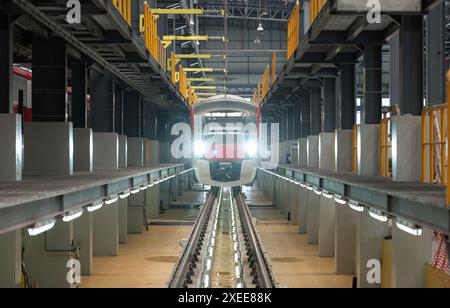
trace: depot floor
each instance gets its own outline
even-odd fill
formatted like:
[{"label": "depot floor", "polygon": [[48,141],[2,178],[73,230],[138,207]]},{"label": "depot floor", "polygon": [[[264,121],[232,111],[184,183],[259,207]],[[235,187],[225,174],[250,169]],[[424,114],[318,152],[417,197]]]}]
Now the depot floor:
[{"label": "depot floor", "polygon": [[[341,288],[350,288],[352,284],[352,276],[342,276],[334,274],[334,258],[318,258],[318,246],[307,244],[306,236],[297,233],[298,225],[289,224],[262,194],[255,190],[247,191],[252,213],[257,220],[257,228],[268,256],[271,260],[275,277],[281,287],[301,287],[314,288],[318,287]],[[128,244],[120,246],[119,257],[94,257],[94,274],[90,277],[83,277],[81,287],[86,288],[117,287],[131,287],[144,288],[165,287],[175,264],[181,251],[180,241],[187,239],[193,226],[183,225],[156,225],[150,227],[150,231],[137,235],[129,235]]]}]

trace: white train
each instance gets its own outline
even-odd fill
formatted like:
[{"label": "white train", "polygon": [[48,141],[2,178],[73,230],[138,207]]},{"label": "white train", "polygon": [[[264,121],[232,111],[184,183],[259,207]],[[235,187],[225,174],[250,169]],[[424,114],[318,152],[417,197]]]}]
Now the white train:
[{"label": "white train", "polygon": [[230,95],[218,95],[197,103],[193,106],[191,122],[194,134],[193,150],[194,154],[193,165],[198,181],[203,184],[218,187],[233,187],[251,184],[254,180],[259,162],[258,157],[258,143],[259,109],[257,105],[241,97]]}]

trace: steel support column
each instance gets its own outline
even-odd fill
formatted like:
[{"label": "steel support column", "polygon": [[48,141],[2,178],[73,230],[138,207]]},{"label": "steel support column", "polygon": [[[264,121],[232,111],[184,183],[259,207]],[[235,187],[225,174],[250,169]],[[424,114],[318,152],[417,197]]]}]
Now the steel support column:
[{"label": "steel support column", "polygon": [[155,116],[156,114],[153,106],[151,103],[148,103],[144,104],[144,116],[143,114],[144,120],[144,127],[143,136],[151,140],[155,140],[156,138],[156,129],[155,124],[156,126],[156,120]]},{"label": "steel support column", "polygon": [[310,94],[309,92],[305,92],[301,97],[301,138],[305,138],[311,134],[311,117],[310,98]]},{"label": "steel support column", "polygon": [[321,112],[321,88],[319,87],[314,87],[310,88],[310,112],[311,116],[310,121],[310,134],[313,135],[320,135],[318,134],[322,132],[321,121],[322,117]]},{"label": "steel support column", "polygon": [[294,139],[298,139],[301,138],[301,100],[298,98],[296,98],[295,102],[294,100],[293,114],[294,124],[294,130],[293,137]]},{"label": "steel support column", "polygon": [[67,120],[67,79],[67,59],[66,46],[65,42],[56,40],[49,40],[34,36],[32,43],[32,64],[33,78],[32,93],[33,115],[33,121],[42,122],[63,122]]},{"label": "steel support column", "polygon": [[139,93],[135,91],[127,91],[124,96],[124,134],[130,137],[142,137],[141,126],[141,97]]},{"label": "steel support column", "polygon": [[72,63],[72,81],[71,85],[72,91],[72,111],[71,115],[74,128],[87,128],[87,110],[86,106],[87,100],[87,72],[86,63],[79,62],[77,63]]},{"label": "steel support column", "polygon": [[10,113],[12,109],[12,93],[13,85],[12,87],[13,79],[12,73],[13,55],[13,27],[11,23],[11,18],[8,16],[3,16],[0,19],[0,86],[0,113]]},{"label": "steel support column", "polygon": [[400,104],[400,108],[401,114],[409,114],[417,116],[421,114],[423,107],[423,19],[422,15],[416,16],[403,15],[400,36],[400,87],[401,91]]},{"label": "steel support column", "polygon": [[329,133],[335,132],[336,124],[336,78],[325,78],[324,83],[324,132]]},{"label": "steel support column", "polygon": [[400,104],[401,91],[400,90],[400,31],[397,31],[389,38],[390,54],[390,102],[391,106]]},{"label": "steel support column", "polygon": [[445,2],[442,2],[441,4],[431,10],[428,15],[427,22],[427,105],[433,105],[445,103],[445,73],[446,68],[445,61]]},{"label": "steel support column", "polygon": [[287,137],[287,140],[290,140],[294,139],[294,108],[293,106],[289,106],[287,109],[286,114],[288,126],[286,137]]},{"label": "steel support column", "polygon": [[123,135],[124,133],[124,88],[117,86],[115,88],[115,132],[119,134],[119,135]]},{"label": "steel support column", "polygon": [[366,124],[379,124],[381,120],[382,98],[382,50],[381,45],[368,45],[365,47],[364,64],[365,86],[363,114],[363,122]]},{"label": "steel support column", "polygon": [[91,104],[91,125],[95,133],[96,132],[115,132],[115,96],[113,76],[110,72],[106,71],[100,73],[92,69],[90,70],[91,82],[90,94]]},{"label": "steel support column", "polygon": [[355,114],[356,96],[355,91],[355,64],[341,64],[340,89],[340,99],[339,110],[337,111],[341,129],[352,129],[355,124],[356,119]]}]

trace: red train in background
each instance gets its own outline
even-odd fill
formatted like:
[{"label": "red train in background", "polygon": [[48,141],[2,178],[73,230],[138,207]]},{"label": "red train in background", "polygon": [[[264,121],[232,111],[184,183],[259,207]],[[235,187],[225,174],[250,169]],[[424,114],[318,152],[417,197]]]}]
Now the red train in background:
[{"label": "red train in background", "polygon": [[14,113],[18,113],[23,115],[23,119],[26,123],[32,121],[32,103],[31,99],[32,93],[32,74],[31,70],[23,67],[17,66],[13,66],[13,84],[12,109]]}]

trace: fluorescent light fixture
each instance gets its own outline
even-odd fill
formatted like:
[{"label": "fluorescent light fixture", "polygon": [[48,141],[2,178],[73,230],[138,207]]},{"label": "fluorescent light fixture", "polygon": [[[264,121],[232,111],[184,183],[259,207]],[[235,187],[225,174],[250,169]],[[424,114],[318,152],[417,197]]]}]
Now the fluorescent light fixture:
[{"label": "fluorescent light fixture", "polygon": [[104,200],[104,201],[106,205],[110,205],[118,201],[119,198],[118,195],[112,195],[108,197]]},{"label": "fluorescent light fixture", "polygon": [[209,252],[209,256],[212,257],[213,255],[214,250],[212,249],[214,248],[210,247]]},{"label": "fluorescent light fixture", "polygon": [[130,190],[131,194],[135,194],[139,193],[140,189],[141,188],[133,188]]},{"label": "fluorescent light fixture", "polygon": [[322,193],[322,197],[323,196],[328,199],[332,199],[334,195],[330,193],[327,191],[323,191]]},{"label": "fluorescent light fixture", "polygon": [[237,288],[244,288],[244,285],[241,281],[239,284],[238,282]]},{"label": "fluorescent light fixture", "polygon": [[235,268],[235,274],[237,278],[240,278],[241,274],[239,265],[238,267],[237,265]]},{"label": "fluorescent light fixture", "polygon": [[397,220],[396,222],[397,228],[405,232],[417,237],[422,235],[423,231],[421,227],[412,223],[409,223]]},{"label": "fluorescent light fixture", "polygon": [[93,203],[91,204],[93,205],[88,206],[87,209],[88,212],[93,212],[101,208],[102,208],[103,204],[103,202],[104,201],[101,200],[97,201]]},{"label": "fluorescent light fixture", "polygon": [[211,269],[212,262],[210,258],[208,258],[206,264],[207,271],[210,271]]},{"label": "fluorescent light fixture", "polygon": [[301,182],[299,183],[300,187],[305,188],[306,188],[306,185],[303,183]]},{"label": "fluorescent light fixture", "polygon": [[335,194],[334,201],[337,203],[341,205],[346,205],[347,203],[347,202],[342,196],[336,195]]},{"label": "fluorescent light fixture", "polygon": [[210,278],[208,274],[204,276],[204,282],[203,284],[204,288],[208,288],[209,286],[209,282]]},{"label": "fluorescent light fixture", "polygon": [[65,222],[69,222],[74,220],[82,216],[84,210],[81,207],[81,209],[70,211],[66,214],[63,216],[62,220]]},{"label": "fluorescent light fixture", "polygon": [[56,220],[54,219],[50,219],[48,220],[42,221],[35,224],[31,227],[28,228],[28,234],[31,236],[35,236],[50,230],[53,228],[56,223]]},{"label": "fluorescent light fixture", "polygon": [[238,263],[240,258],[239,259],[239,254],[236,252],[234,256],[235,258],[235,262]]},{"label": "fluorescent light fixture", "polygon": [[314,187],[307,185],[306,188],[307,190],[312,191],[314,190]]},{"label": "fluorescent light fixture", "polygon": [[319,195],[319,197],[322,193],[320,189],[318,189],[314,188],[313,190],[315,194]]},{"label": "fluorescent light fixture", "polygon": [[145,191],[147,188],[147,184],[144,184],[140,186],[140,191]]},{"label": "fluorescent light fixture", "polygon": [[381,212],[381,211],[374,209],[370,208],[368,212],[371,217],[377,220],[382,222],[386,222],[388,221],[388,217]]},{"label": "fluorescent light fixture", "polygon": [[125,191],[123,191],[123,192],[119,194],[120,199],[124,199],[130,196],[131,192],[129,189]]},{"label": "fluorescent light fixture", "polygon": [[358,212],[364,212],[364,207],[359,205],[359,203],[355,201],[353,201],[353,200],[349,202],[349,207],[354,210]]}]

